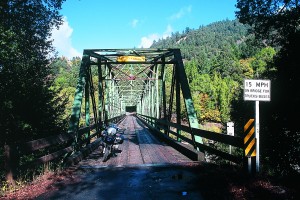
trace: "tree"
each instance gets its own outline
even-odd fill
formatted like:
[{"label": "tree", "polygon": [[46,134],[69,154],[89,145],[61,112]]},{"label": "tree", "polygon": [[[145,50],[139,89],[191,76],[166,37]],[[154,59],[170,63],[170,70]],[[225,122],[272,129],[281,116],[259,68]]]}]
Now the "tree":
[{"label": "tree", "polygon": [[249,24],[253,26],[255,35],[257,40],[265,41],[267,43],[276,47],[280,47],[274,61],[276,69],[271,71],[267,70],[267,74],[261,74],[261,76],[272,79],[272,86],[271,95],[272,101],[261,106],[262,119],[260,123],[264,125],[261,131],[266,133],[262,135],[261,141],[262,147],[261,152],[264,158],[267,158],[266,163],[270,164],[275,171],[283,174],[295,172],[299,168],[300,158],[300,148],[299,144],[300,140],[300,131],[298,119],[293,116],[299,116],[300,111],[299,107],[300,97],[298,90],[300,79],[299,72],[300,60],[298,52],[300,44],[300,32],[299,28],[300,22],[300,8],[298,0],[238,0],[237,7],[240,10],[235,13],[241,22]]},{"label": "tree", "polygon": [[54,52],[50,38],[52,28],[58,26],[62,21],[59,11],[64,0],[25,0],[21,1],[7,0],[2,0],[0,4],[0,89],[1,96],[0,105],[0,128],[1,146],[5,143],[28,140],[35,138],[39,135],[59,134],[64,124],[60,119],[61,114],[63,107],[56,95],[50,88],[53,82],[52,69],[50,68],[51,56]]},{"label": "tree", "polygon": [[[54,83],[51,88],[53,89],[51,90],[57,91],[58,94],[61,98],[61,102],[66,102],[64,114],[63,119],[67,120],[70,117],[72,109],[71,110],[74,100],[74,95],[79,75],[79,72],[81,60],[79,57],[73,58],[69,61],[64,57],[59,57],[54,60],[51,64],[51,68],[56,72],[55,74],[55,78]],[[97,85],[98,87],[97,83],[98,82],[94,83],[95,91],[97,91],[98,90]],[[94,76],[93,78],[94,81],[99,79],[96,75],[96,80]]]},{"label": "tree", "polygon": [[262,78],[261,76],[264,74],[268,75],[267,71],[273,69],[273,59],[276,53],[275,49],[271,47],[267,47],[265,48],[264,48],[256,54],[255,55],[253,60],[251,61],[251,65],[253,69],[256,73],[255,76],[258,78]]},{"label": "tree", "polygon": [[252,26],[254,32],[258,38],[267,39],[274,44],[282,45],[290,36],[299,31],[300,19],[299,17],[300,13],[300,2],[297,0],[238,0],[236,6],[240,10],[235,13],[237,17],[241,23],[248,24]]}]

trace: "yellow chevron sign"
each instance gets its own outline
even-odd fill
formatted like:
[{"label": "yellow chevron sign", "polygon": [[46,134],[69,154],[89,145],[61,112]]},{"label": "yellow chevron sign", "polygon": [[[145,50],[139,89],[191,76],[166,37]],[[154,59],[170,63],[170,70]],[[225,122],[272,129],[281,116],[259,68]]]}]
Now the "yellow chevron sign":
[{"label": "yellow chevron sign", "polygon": [[254,119],[250,119],[246,124],[244,127],[244,131],[246,135],[244,138],[245,152],[245,156],[250,157],[252,157],[256,156],[256,150],[255,146],[256,144],[256,140],[254,136]]},{"label": "yellow chevron sign", "polygon": [[117,59],[118,62],[128,62],[141,61],[141,62],[145,61],[145,56],[119,56]]}]

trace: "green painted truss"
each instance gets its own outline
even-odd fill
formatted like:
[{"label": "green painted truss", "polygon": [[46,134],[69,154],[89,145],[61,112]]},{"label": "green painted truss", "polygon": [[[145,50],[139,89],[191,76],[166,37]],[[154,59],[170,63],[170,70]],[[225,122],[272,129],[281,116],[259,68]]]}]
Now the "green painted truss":
[{"label": "green painted truss", "polygon": [[[81,118],[85,118],[85,126],[90,126],[90,122],[100,127],[107,122],[107,120],[126,113],[126,107],[135,107],[137,113],[148,116],[169,121],[174,121],[180,124],[184,107],[189,126],[193,128],[198,128],[198,122],[191,95],[180,51],[179,49],[86,49],[83,53],[78,82],[75,95],[69,127],[69,132],[76,133],[81,125]],[[192,139],[202,144],[202,137],[196,136]],[[184,106],[181,106],[181,98],[184,102]],[[83,102],[85,106],[82,106]]]}]

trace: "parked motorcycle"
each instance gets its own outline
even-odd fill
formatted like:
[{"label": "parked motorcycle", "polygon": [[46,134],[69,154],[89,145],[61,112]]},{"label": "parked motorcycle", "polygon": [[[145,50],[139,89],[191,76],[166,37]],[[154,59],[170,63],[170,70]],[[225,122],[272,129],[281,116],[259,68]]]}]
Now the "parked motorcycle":
[{"label": "parked motorcycle", "polygon": [[103,157],[102,161],[105,162],[112,156],[115,156],[117,151],[118,151],[119,144],[122,144],[124,140],[124,136],[123,135],[124,131],[120,130],[120,128],[115,125],[111,125],[103,131],[102,130],[103,144]]}]

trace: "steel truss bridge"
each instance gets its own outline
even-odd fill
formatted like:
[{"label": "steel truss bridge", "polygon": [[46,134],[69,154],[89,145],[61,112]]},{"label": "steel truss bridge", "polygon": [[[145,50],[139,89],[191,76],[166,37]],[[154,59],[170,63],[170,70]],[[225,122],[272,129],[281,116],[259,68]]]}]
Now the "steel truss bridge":
[{"label": "steel truss bridge", "polygon": [[[94,152],[101,144],[101,138],[100,134],[104,127],[110,123],[116,123],[121,125],[125,128],[128,139],[123,146],[124,154],[127,160],[121,160],[119,164],[123,162],[132,163],[134,158],[146,156],[141,160],[154,163],[161,161],[173,163],[184,159],[163,145],[158,146],[158,142],[149,134],[153,134],[159,139],[175,149],[192,161],[202,161],[206,153],[213,154],[233,163],[244,164],[246,155],[255,155],[253,119],[244,126],[245,137],[232,136],[199,129],[199,126],[180,50],[176,49],[86,49],[83,53],[75,96],[68,131],[69,132],[16,145],[5,145],[4,157],[6,174],[6,178],[9,182],[13,182],[17,172],[56,160],[61,159],[67,164],[73,164],[83,159]],[[243,155],[234,155],[209,145],[210,140],[242,149]],[[28,163],[21,162],[19,158],[37,151],[45,152]],[[140,155],[136,156],[133,149],[139,149]],[[185,113],[185,124],[181,123],[183,114]]]},{"label": "steel truss bridge", "polygon": [[[104,123],[107,124],[109,119],[123,115],[127,112],[135,111],[138,115],[150,118],[152,123],[159,119],[170,123],[172,118],[172,113],[176,113],[175,121],[179,126],[181,123],[181,108],[183,103],[188,117],[188,125],[192,128],[198,128],[198,122],[182,59],[180,49],[90,49],[84,51],[80,68],[79,81],[77,86],[70,124],[69,132],[76,132],[79,128],[79,124],[82,108],[83,99],[84,99],[85,125],[89,127],[91,122],[90,111],[92,109],[92,121],[100,128]],[[195,142],[202,144],[202,138],[194,134],[190,139]],[[177,128],[177,139],[180,140],[180,130]],[[169,76],[170,82],[166,82],[166,76]],[[97,79],[97,86],[93,78]],[[181,103],[181,96],[184,101]]]}]

